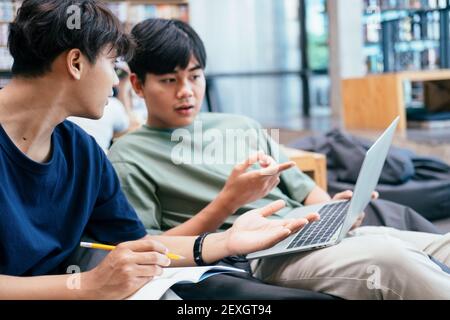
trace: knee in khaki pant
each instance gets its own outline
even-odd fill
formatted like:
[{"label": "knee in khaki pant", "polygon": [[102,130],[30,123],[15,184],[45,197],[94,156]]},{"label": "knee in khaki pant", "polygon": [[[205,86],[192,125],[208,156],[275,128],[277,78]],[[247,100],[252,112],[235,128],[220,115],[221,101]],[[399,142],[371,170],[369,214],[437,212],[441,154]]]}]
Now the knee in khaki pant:
[{"label": "knee in khaki pant", "polygon": [[376,234],[360,235],[347,238],[337,245],[327,248],[310,252],[266,259],[261,262],[255,271],[255,275],[266,281],[279,285],[307,289],[326,293],[347,299],[450,299],[450,276],[444,272],[430,260],[427,254],[406,241],[401,240],[386,233]]}]

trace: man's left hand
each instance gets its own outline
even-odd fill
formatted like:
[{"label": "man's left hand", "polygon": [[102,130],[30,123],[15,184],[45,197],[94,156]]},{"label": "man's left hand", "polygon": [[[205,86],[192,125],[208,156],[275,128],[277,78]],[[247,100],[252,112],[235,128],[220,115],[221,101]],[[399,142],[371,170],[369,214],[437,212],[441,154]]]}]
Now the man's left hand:
[{"label": "man's left hand", "polygon": [[[346,191],[341,193],[336,194],[333,198],[334,201],[339,200],[350,200],[353,196],[353,191],[349,190]],[[365,212],[362,212],[358,217],[354,224],[353,225],[350,231],[355,229],[361,226],[363,221],[365,217]],[[375,191],[372,194],[372,200],[375,200],[379,198],[379,193]]]}]

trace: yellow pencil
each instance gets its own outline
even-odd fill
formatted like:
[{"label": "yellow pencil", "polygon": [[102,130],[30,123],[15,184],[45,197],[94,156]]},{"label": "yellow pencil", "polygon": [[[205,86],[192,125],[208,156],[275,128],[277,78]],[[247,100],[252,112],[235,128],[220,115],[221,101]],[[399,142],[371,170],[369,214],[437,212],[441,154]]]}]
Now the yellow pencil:
[{"label": "yellow pencil", "polygon": [[[85,242],[81,242],[80,245],[81,247],[88,248],[105,250],[110,251],[114,250],[116,247],[114,246],[102,244]],[[185,259],[185,257],[175,254],[171,253],[167,253],[166,255],[169,259],[174,260],[181,260]]]}]

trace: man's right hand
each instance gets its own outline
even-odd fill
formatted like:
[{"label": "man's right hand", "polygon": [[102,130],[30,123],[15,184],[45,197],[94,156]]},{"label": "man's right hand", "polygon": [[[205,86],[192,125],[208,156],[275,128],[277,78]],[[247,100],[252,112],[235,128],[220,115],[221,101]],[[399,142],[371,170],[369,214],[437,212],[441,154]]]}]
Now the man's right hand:
[{"label": "man's right hand", "polygon": [[136,241],[123,243],[119,245],[94,269],[86,273],[82,280],[82,290],[86,290],[92,299],[125,299],[141,288],[155,277],[162,274],[162,267],[166,267],[170,265],[170,259],[165,256],[168,250],[165,246],[158,242],[151,240],[140,240]]},{"label": "man's right hand", "polygon": [[[294,162],[289,162],[277,164],[273,158],[261,152],[259,152],[234,168],[224,187],[221,192],[220,196],[227,200],[230,213],[234,214],[236,210],[245,205],[261,199],[271,192],[280,182],[280,176],[283,171],[296,167]],[[256,163],[259,163],[262,169],[258,170],[248,171],[249,168]]]}]

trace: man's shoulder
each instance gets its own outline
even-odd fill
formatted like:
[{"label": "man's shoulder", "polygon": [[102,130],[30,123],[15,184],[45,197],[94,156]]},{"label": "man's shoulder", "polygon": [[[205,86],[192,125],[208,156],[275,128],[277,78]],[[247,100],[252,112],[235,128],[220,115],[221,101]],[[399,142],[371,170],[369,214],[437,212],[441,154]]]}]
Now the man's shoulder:
[{"label": "man's shoulder", "polygon": [[152,139],[153,137],[152,133],[143,126],[139,129],[133,132],[127,134],[121,137],[115,141],[110,149],[108,154],[108,158],[112,161],[120,159],[126,158],[126,156],[136,152],[141,153],[150,150],[149,145],[149,139]]},{"label": "man's shoulder", "polygon": [[64,122],[60,124],[56,127],[55,132],[61,139],[64,146],[69,147],[73,150],[74,153],[87,155],[86,154],[92,155],[96,157],[104,157],[104,152],[98,144],[95,139],[79,126],[75,123],[66,119]]},{"label": "man's shoulder", "polygon": [[213,128],[219,128],[223,127],[247,129],[254,128],[260,128],[261,126],[257,121],[249,117],[243,115],[223,113],[200,113],[199,119],[207,126]]},{"label": "man's shoulder", "polygon": [[55,133],[62,137],[64,143],[66,144],[70,142],[77,145],[77,147],[88,147],[99,148],[97,143],[96,143],[94,138],[88,134],[88,133],[75,123],[66,119],[65,121],[58,125],[55,130]]}]

